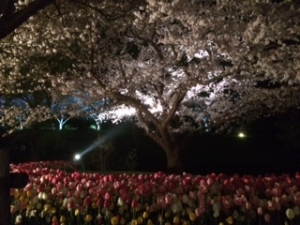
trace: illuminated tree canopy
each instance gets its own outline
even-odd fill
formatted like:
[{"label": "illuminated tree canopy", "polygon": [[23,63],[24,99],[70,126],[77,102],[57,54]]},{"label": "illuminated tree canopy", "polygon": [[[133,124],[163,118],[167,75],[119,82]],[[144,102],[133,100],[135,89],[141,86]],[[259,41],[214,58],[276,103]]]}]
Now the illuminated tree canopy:
[{"label": "illuminated tree canopy", "polygon": [[88,1],[83,5],[60,5],[59,14],[54,6],[34,17],[1,42],[0,47],[5,53],[0,56],[1,83],[0,91],[4,93],[21,93],[25,91],[21,84],[29,79],[37,84],[30,91],[47,89],[51,92],[75,96],[90,104],[104,98],[109,99],[110,104],[100,110],[99,116],[112,116],[116,121],[124,116],[132,116],[154,141],[166,152],[169,171],[181,170],[180,160],[186,145],[194,133],[216,128],[223,129],[232,122],[246,122],[299,104],[300,60],[300,7],[296,1],[243,0],[238,2],[233,0],[212,1],[196,0],[149,0],[145,1],[129,0],[108,0],[106,1]]}]

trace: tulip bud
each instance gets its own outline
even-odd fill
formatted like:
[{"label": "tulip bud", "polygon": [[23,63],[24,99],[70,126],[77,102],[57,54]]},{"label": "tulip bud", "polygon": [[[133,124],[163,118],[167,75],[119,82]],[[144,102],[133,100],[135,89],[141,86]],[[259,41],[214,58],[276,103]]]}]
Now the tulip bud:
[{"label": "tulip bud", "polygon": [[295,206],[293,209],[294,212],[296,216],[299,216],[300,214],[300,210],[299,206]]},{"label": "tulip bud", "polygon": [[84,202],[83,203],[85,207],[89,207],[91,205],[92,201],[92,200],[88,195],[84,200]]},{"label": "tulip bud", "polygon": [[110,204],[110,201],[109,200],[105,200],[103,205],[105,208],[109,208]]},{"label": "tulip bud", "polygon": [[165,200],[166,204],[171,205],[173,201],[173,196],[169,193],[165,195]]},{"label": "tulip bud", "polygon": [[88,214],[85,216],[85,221],[89,222],[92,221],[92,215]]},{"label": "tulip bud", "polygon": [[234,223],[234,220],[232,216],[229,216],[226,220],[227,224],[231,224],[230,225]]},{"label": "tulip bud", "polygon": [[187,195],[185,193],[182,197],[182,202],[185,204],[187,204],[189,199]]},{"label": "tulip bud", "polygon": [[66,217],[62,215],[60,218],[60,222],[65,223],[66,221]]},{"label": "tulip bud", "polygon": [[119,218],[115,216],[113,217],[112,217],[110,221],[112,225],[117,225],[119,221],[118,219]]},{"label": "tulip bud", "polygon": [[196,214],[192,212],[189,212],[189,218],[191,221],[195,221],[196,219]]},{"label": "tulip bud", "polygon": [[109,192],[106,192],[104,196],[105,201],[106,200],[110,200],[111,196]]},{"label": "tulip bud", "polygon": [[76,215],[74,216],[79,216],[80,214],[80,210],[78,209],[76,209],[74,213]]},{"label": "tulip bud", "polygon": [[144,211],[146,212],[143,212],[142,216],[144,219],[148,218],[149,215],[148,212]]},{"label": "tulip bud", "polygon": [[137,201],[136,200],[132,200],[131,205],[131,207],[135,209],[137,206]]},{"label": "tulip bud", "polygon": [[118,206],[123,206],[124,204],[124,203],[123,199],[119,197],[117,203]]},{"label": "tulip bud", "polygon": [[180,218],[177,216],[176,215],[173,219],[173,223],[175,224],[179,224],[180,222]]},{"label": "tulip bud", "polygon": [[73,209],[74,207],[74,202],[73,201],[69,201],[67,207],[69,211]]},{"label": "tulip bud", "polygon": [[98,207],[103,205],[103,201],[100,197],[97,201],[97,205]]},{"label": "tulip bud", "polygon": [[44,200],[47,200],[48,198],[48,197],[47,193],[43,192],[42,191],[42,196],[40,197]]}]

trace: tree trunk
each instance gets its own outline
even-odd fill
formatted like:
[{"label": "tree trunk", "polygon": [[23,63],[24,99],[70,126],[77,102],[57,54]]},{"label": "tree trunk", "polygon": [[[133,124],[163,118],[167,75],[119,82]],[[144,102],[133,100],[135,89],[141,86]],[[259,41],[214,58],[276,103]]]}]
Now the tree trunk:
[{"label": "tree trunk", "polygon": [[170,174],[182,174],[183,170],[182,158],[181,154],[182,150],[180,147],[175,147],[177,148],[173,149],[166,150],[167,164],[167,173]]}]

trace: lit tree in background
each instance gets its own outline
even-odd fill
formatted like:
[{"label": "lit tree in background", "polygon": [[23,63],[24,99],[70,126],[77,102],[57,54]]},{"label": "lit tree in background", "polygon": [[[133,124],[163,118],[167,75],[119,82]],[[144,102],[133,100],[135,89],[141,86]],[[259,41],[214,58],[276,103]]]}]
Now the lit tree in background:
[{"label": "lit tree in background", "polygon": [[[299,4],[291,1],[248,0],[238,1],[231,0],[223,1],[183,0],[165,1],[161,0],[135,1],[115,1],[111,0],[91,3],[82,7],[61,6],[59,14],[52,7],[45,14],[36,16],[1,43],[0,47],[8,53],[1,56],[1,80],[5,79],[12,83],[20,77],[32,77],[40,83],[34,89],[44,89],[46,81],[52,81],[48,91],[58,91],[65,95],[78,97],[87,104],[107,97],[110,103],[100,115],[112,116],[117,121],[122,119],[124,115],[135,117],[139,126],[165,151],[170,172],[177,172],[182,170],[181,157],[187,144],[193,135],[208,129],[226,129],[232,121],[239,123],[245,123],[261,116],[271,114],[299,104],[300,58],[300,33]],[[11,92],[9,85],[1,84],[1,91]],[[29,65],[30,69],[25,72],[21,69]],[[22,88],[17,88],[16,92],[22,92]]]}]

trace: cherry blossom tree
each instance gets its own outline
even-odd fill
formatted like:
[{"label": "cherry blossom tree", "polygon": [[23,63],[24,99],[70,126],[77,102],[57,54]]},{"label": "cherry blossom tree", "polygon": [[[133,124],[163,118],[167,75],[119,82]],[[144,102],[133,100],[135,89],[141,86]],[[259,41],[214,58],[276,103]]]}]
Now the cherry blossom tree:
[{"label": "cherry blossom tree", "polygon": [[[52,81],[49,90],[79,97],[88,104],[103,98],[110,98],[110,103],[99,116],[109,116],[118,121],[125,117],[134,117],[140,127],[144,128],[147,133],[166,153],[169,172],[177,172],[182,170],[181,160],[187,144],[193,135],[206,130],[225,130],[233,121],[241,124],[288,108],[299,105],[300,57],[300,34],[299,5],[296,1],[246,0],[239,1],[229,0],[216,1],[194,0],[176,0],[114,1],[91,2],[89,7],[61,7],[60,15],[53,15],[48,11],[47,27],[39,14],[19,29],[13,39],[18,45],[1,45],[8,53],[1,58],[2,79],[4,75],[10,78],[0,86],[0,90],[10,92],[9,84],[20,78],[33,77],[39,83],[34,89],[44,89],[46,81]],[[23,92],[18,86],[14,92]],[[23,68],[27,68],[30,64],[30,68],[24,72]]]}]

